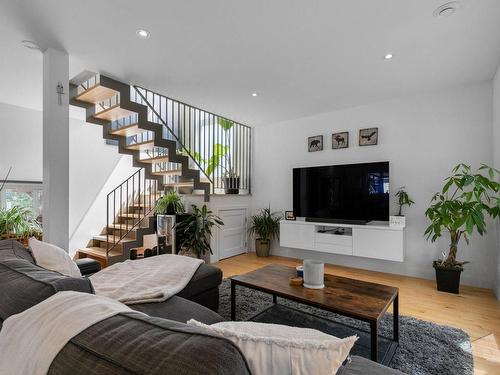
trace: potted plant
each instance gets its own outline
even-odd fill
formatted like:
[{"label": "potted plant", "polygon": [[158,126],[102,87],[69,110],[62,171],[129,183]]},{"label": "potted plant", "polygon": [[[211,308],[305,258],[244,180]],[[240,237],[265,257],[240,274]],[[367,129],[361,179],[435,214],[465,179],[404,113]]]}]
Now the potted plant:
[{"label": "potted plant", "polygon": [[224,224],[220,218],[212,213],[205,204],[200,210],[196,205],[192,205],[192,212],[182,221],[176,224],[176,228],[182,233],[182,241],[180,245],[181,250],[179,254],[203,259],[206,263],[210,263],[210,254],[213,254],[211,247],[212,230],[213,226],[219,227]]},{"label": "potted plant", "polygon": [[250,234],[254,234],[256,236],[255,243],[256,252],[257,256],[264,257],[269,256],[271,243],[272,239],[279,236],[280,222],[282,215],[275,213],[271,213],[270,207],[262,209],[256,214],[251,216],[249,230]]},{"label": "potted plant", "polygon": [[155,224],[157,236],[158,248],[158,254],[174,253],[175,249],[169,250],[168,244],[172,242],[173,227],[175,223],[174,215],[184,213],[185,209],[181,198],[174,189],[166,192],[162,197],[157,200],[155,210]]},{"label": "potted plant", "polygon": [[405,189],[405,186],[399,188],[395,195],[397,199],[397,203],[399,207],[397,215],[390,217],[390,226],[406,227],[406,220],[404,215],[402,215],[402,210],[404,206],[410,207],[414,202],[409,196]]},{"label": "potted plant", "polygon": [[222,167],[224,171],[223,179],[226,194],[238,194],[240,186],[240,178],[235,170],[230,152],[230,146],[229,148],[230,140],[229,138],[230,134],[230,129],[234,126],[234,122],[230,120],[222,118],[218,118],[218,123],[224,131],[225,137],[225,143],[223,144],[219,143],[214,145],[213,155],[208,159],[207,164],[206,173],[209,177],[217,167]]},{"label": "potted plant", "polygon": [[486,217],[498,218],[500,210],[500,199],[497,195],[500,189],[498,181],[499,171],[482,163],[478,171],[473,171],[469,165],[459,164],[452,171],[452,175],[446,179],[442,190],[434,195],[431,201],[431,206],[426,210],[425,215],[431,222],[425,232],[427,239],[433,242],[442,236],[444,231],[449,232],[450,238],[449,250],[447,256],[443,251],[442,258],[432,262],[436,272],[437,290],[459,294],[460,277],[465,262],[457,260],[458,245],[462,238],[469,244],[469,237],[475,230],[482,236],[486,231]]},{"label": "potted plant", "polygon": [[0,209],[0,240],[7,239],[13,239],[19,241],[26,247],[31,236],[41,240],[42,236],[42,232],[40,224],[35,219],[31,210],[27,207],[15,206],[9,209]]}]

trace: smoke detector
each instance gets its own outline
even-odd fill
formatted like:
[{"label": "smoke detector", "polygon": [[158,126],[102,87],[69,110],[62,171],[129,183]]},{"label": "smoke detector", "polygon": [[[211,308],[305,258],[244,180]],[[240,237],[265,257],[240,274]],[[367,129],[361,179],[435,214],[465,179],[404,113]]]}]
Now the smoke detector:
[{"label": "smoke detector", "polygon": [[437,17],[442,18],[452,16],[457,11],[461,4],[457,1],[453,1],[444,4],[438,7],[433,13],[434,17]]}]

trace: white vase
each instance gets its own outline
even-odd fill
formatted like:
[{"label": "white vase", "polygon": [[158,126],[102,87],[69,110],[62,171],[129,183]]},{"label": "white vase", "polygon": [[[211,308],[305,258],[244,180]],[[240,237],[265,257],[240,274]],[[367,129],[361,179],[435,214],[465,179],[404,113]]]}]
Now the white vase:
[{"label": "white vase", "polygon": [[320,289],[324,288],[324,262],[310,259],[303,260],[303,277],[304,281],[303,286],[307,288],[314,289]]}]

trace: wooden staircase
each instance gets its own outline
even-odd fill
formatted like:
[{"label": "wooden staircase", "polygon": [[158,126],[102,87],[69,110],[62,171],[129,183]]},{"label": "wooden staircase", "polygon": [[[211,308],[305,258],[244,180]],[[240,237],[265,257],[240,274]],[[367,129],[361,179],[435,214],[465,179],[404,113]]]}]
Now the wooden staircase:
[{"label": "wooden staircase", "polygon": [[[131,155],[133,160],[133,166],[139,168],[139,186],[133,178],[132,186],[136,190],[131,194],[129,190],[131,177],[113,191],[113,197],[108,196],[108,211],[107,224],[100,234],[93,236],[86,247],[77,251],[77,258],[90,257],[98,260],[105,266],[128,259],[132,248],[142,247],[143,243],[143,235],[155,233],[153,212],[157,200],[166,189],[175,189],[182,193],[202,194],[208,202],[211,189],[210,181],[201,177],[200,170],[190,167],[190,157],[179,153],[181,148],[177,141],[164,138],[165,129],[161,123],[150,121],[147,107],[131,86],[102,75],[96,75],[82,82],[70,82],[70,104],[86,108],[86,122],[101,125],[103,129],[103,139],[116,142],[119,153]],[[110,199],[113,200],[113,208],[110,213]],[[119,192],[118,206],[116,204],[118,188]]]}]

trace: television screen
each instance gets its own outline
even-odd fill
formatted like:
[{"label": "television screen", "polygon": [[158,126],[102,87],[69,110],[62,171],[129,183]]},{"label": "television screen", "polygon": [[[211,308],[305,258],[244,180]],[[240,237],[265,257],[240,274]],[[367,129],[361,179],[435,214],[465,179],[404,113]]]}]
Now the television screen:
[{"label": "television screen", "polygon": [[293,168],[293,209],[295,217],[305,217],[309,219],[313,219],[333,221],[337,220],[366,222],[375,220],[380,221],[389,221],[389,162],[368,163],[300,168]]}]

